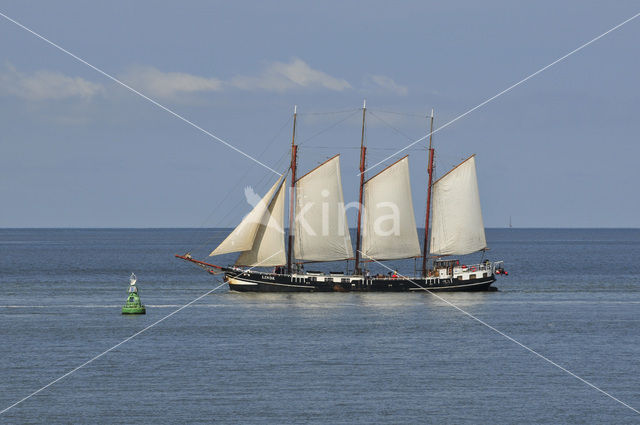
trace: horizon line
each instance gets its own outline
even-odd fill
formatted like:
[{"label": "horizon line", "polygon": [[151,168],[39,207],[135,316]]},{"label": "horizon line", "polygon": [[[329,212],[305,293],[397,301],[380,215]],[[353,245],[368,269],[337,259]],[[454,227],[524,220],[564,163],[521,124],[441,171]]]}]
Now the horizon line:
[{"label": "horizon line", "polygon": [[[225,227],[174,227],[170,226],[150,227],[144,227],[130,226],[126,227],[120,226],[90,227],[77,227],[57,226],[53,227],[45,226],[37,226],[33,227],[0,227],[0,230],[191,230],[222,229],[233,229],[237,226]],[[640,227],[615,227],[611,226],[593,227],[556,227],[542,226],[520,227],[513,227],[503,226],[499,227],[484,227],[489,230],[504,229],[533,230],[640,230]],[[356,227],[349,227],[350,230],[356,230]],[[417,227],[418,230],[424,230],[424,227]],[[284,228],[289,230],[289,227]]]}]

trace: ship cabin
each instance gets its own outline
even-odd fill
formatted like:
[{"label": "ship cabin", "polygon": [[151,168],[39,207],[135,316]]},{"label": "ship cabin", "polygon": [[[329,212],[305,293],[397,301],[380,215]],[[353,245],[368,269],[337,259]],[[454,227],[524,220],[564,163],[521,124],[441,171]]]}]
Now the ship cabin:
[{"label": "ship cabin", "polygon": [[471,265],[461,265],[459,260],[455,259],[451,259],[449,260],[435,260],[433,270],[432,272],[434,276],[441,278],[455,278],[461,280],[471,280],[479,278],[485,278],[494,274],[494,269],[498,263],[493,264],[487,260],[483,263]]}]

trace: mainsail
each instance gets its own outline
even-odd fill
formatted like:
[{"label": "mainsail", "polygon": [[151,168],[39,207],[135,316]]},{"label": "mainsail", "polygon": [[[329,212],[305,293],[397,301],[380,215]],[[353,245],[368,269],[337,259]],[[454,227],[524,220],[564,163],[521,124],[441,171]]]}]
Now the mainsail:
[{"label": "mainsail", "polygon": [[276,194],[267,208],[266,216],[259,224],[258,230],[254,240],[253,245],[250,250],[242,252],[236,262],[236,265],[249,266],[262,266],[264,267],[282,265],[286,263],[283,223],[284,223],[285,185],[285,181],[283,180]]},{"label": "mainsail", "polygon": [[474,155],[461,163],[434,183],[432,187],[432,215],[430,253],[436,255],[464,255],[487,248],[478,188]]},{"label": "mainsail", "polygon": [[245,251],[252,249],[255,239],[261,223],[266,219],[266,214],[276,191],[284,181],[282,176],[271,188],[263,198],[258,203],[254,208],[215,250],[208,255],[213,256],[234,252]]},{"label": "mainsail", "polygon": [[345,211],[338,154],[302,177],[296,181],[295,226],[294,250],[296,259],[308,261],[333,261],[349,259],[353,257],[353,253]]},{"label": "mainsail", "polygon": [[408,158],[406,156],[368,180],[364,185],[364,222],[362,242],[364,257],[379,260],[388,260],[415,257],[421,254],[414,214],[411,191],[408,162]]}]

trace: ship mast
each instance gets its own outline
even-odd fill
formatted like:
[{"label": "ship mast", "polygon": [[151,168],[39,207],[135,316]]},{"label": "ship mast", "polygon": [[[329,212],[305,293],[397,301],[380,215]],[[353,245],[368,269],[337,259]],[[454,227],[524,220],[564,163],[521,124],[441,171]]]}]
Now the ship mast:
[{"label": "ship mast", "polygon": [[361,273],[360,264],[361,236],[361,221],[363,205],[363,196],[364,180],[366,148],[364,145],[366,109],[366,98],[363,103],[362,127],[361,138],[360,173],[359,198],[357,224],[356,244],[355,263],[355,269],[354,273],[357,275]]},{"label": "ship mast", "polygon": [[430,215],[431,205],[431,200],[432,184],[433,172],[434,150],[432,146],[432,141],[434,117],[434,112],[432,108],[431,112],[430,121],[429,148],[428,171],[428,179],[427,200],[425,224],[424,248],[423,252],[422,271],[423,277],[427,277],[427,259]]},{"label": "ship mast", "polygon": [[292,259],[293,237],[294,213],[294,199],[296,176],[297,154],[297,146],[295,143],[296,126],[297,116],[297,105],[294,106],[293,127],[293,131],[291,149],[291,183],[289,200],[290,204],[289,219],[287,263],[287,271],[290,275],[292,272]]}]

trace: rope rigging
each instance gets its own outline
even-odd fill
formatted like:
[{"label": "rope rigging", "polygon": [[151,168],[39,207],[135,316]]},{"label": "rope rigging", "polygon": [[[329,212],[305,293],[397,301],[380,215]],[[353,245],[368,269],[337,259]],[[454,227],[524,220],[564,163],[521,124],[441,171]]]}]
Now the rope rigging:
[{"label": "rope rigging", "polygon": [[406,134],[394,126],[389,123],[381,117],[376,114],[372,111],[369,111],[371,115],[387,126],[391,129],[396,133],[411,141],[415,140],[415,137],[411,137]]},{"label": "rope rigging", "polygon": [[[198,227],[198,229],[202,229],[206,223],[210,220],[213,215],[218,212],[222,205],[224,205],[232,193],[236,192],[243,183],[253,167],[248,166],[240,179],[236,179],[236,183],[217,204],[207,217]],[[292,117],[288,117],[287,121],[279,128],[274,136],[267,142],[263,151],[261,152],[260,157],[261,157],[269,150],[285,128],[290,124]],[[214,233],[214,236],[210,236],[203,242],[194,246],[189,252],[200,249],[206,245],[218,235]],[[242,199],[236,203],[236,205],[220,220],[220,224],[225,222],[232,212],[236,211],[240,204],[245,199]],[[278,160],[274,166],[274,169],[278,169],[281,161],[286,154],[286,151]],[[258,181],[258,185],[264,182],[266,175]]]},{"label": "rope rigging", "polygon": [[298,143],[299,147],[318,136],[336,127],[353,116],[361,110],[357,109],[355,110],[346,111],[342,111],[339,113],[351,112],[350,114],[336,122],[335,122],[309,137]]},{"label": "rope rigging", "polygon": [[[240,197],[230,210],[219,220],[222,228],[226,228],[235,223],[236,216],[235,215],[241,208],[241,207],[246,201],[245,197]],[[264,173],[262,178],[259,179],[255,185],[257,192],[261,193],[266,191],[266,189],[271,182],[272,177],[270,173]],[[208,244],[214,239],[219,236],[217,232],[210,236],[206,240],[188,252],[191,252],[197,249],[199,250]],[[286,151],[285,153],[276,164],[275,168],[279,169],[282,162],[282,159],[286,157]],[[226,194],[225,199],[228,198],[229,194],[233,192],[237,189],[238,185]],[[215,207],[217,208],[225,202],[221,202]],[[239,182],[240,183],[244,182],[242,178]],[[225,229],[225,234],[227,233]]]},{"label": "rope rigging", "polygon": [[[304,149],[360,149],[360,147],[341,146],[337,147],[325,146],[309,146],[308,142],[332,130],[361,112],[362,108],[344,110],[298,113],[298,117],[311,116],[346,115],[299,142],[296,140],[301,137],[299,131],[295,138],[299,148],[304,145]],[[203,229],[207,222],[226,205],[232,193],[237,193],[242,186],[246,184],[246,180],[253,167],[247,167],[240,178],[233,178],[237,181],[233,186],[217,204],[197,229]],[[398,135],[410,141],[415,140],[374,112],[424,118],[424,115],[383,110],[376,110],[366,109],[371,115]],[[228,227],[236,222],[238,213],[246,201],[242,195],[221,219],[217,220],[217,226]],[[285,128],[291,125],[293,117],[289,116],[285,123],[281,125],[273,137],[266,143],[264,148],[258,157],[262,157],[270,150]],[[264,192],[266,187],[272,181],[271,174],[265,175],[252,184],[258,193]],[[206,246],[213,240],[219,237],[219,232],[213,232],[213,236],[209,234],[201,243],[195,245],[190,251],[199,250]],[[290,150],[285,150],[273,166],[276,169],[284,169],[287,163],[287,158],[290,154]],[[384,151],[397,150],[393,147],[367,147],[371,151]],[[425,147],[417,146],[411,151],[426,151]],[[367,140],[367,133],[365,128],[364,136]]]},{"label": "rope rigging", "polygon": [[314,112],[298,113],[298,116],[317,115],[333,115],[352,112],[358,112],[362,109],[358,108],[354,108],[356,109],[341,110],[335,111],[322,111]]},{"label": "rope rigging", "polygon": [[[385,110],[375,109],[374,108],[373,111],[381,113],[392,114],[397,115],[414,117],[425,118],[425,116],[420,114],[403,112]],[[372,110],[373,109],[367,109],[371,112]]]}]

